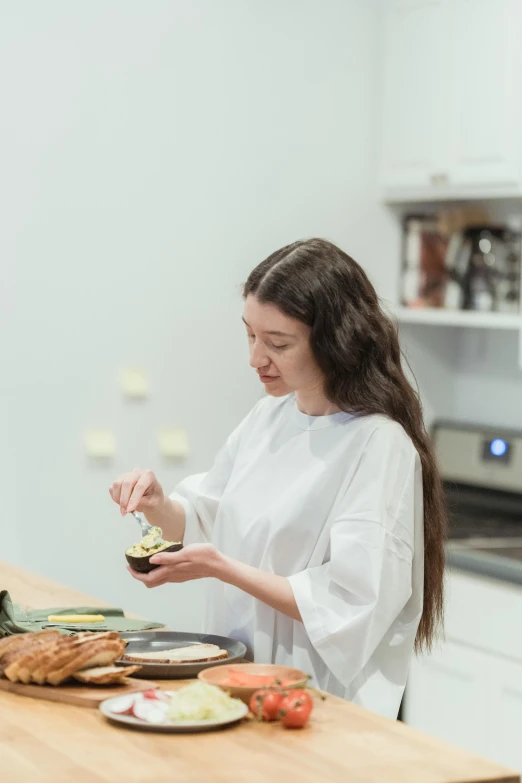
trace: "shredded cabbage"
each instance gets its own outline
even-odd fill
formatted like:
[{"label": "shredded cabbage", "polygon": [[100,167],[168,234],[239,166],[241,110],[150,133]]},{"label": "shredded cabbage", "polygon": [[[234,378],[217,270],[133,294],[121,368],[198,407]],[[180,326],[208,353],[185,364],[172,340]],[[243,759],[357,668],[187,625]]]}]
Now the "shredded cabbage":
[{"label": "shredded cabbage", "polygon": [[232,718],[241,711],[243,704],[240,700],[231,697],[218,687],[199,681],[182,688],[169,697],[168,716],[171,721],[185,721],[218,720]]}]

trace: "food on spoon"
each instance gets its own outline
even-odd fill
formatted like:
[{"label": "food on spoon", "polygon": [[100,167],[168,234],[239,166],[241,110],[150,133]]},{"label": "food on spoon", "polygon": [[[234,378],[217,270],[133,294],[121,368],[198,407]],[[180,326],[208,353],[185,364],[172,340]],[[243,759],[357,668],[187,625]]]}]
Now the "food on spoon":
[{"label": "food on spoon", "polygon": [[152,527],[145,536],[143,536],[140,542],[130,547],[127,551],[128,553],[137,557],[143,557],[162,550],[167,545],[168,545],[174,542],[166,542],[162,540],[162,529],[158,527]]},{"label": "food on spoon", "polygon": [[158,651],[147,653],[126,653],[121,659],[125,661],[144,663],[169,664],[198,663],[216,660],[220,660],[228,658],[228,652],[213,644],[198,644],[184,647]]},{"label": "food on spoon", "polygon": [[140,542],[130,547],[126,551],[126,558],[132,569],[141,573],[148,573],[159,566],[150,563],[150,558],[159,552],[173,552],[178,551],[183,548],[182,542],[170,542],[162,540],[162,529],[158,527],[152,527],[148,533],[142,538]]}]

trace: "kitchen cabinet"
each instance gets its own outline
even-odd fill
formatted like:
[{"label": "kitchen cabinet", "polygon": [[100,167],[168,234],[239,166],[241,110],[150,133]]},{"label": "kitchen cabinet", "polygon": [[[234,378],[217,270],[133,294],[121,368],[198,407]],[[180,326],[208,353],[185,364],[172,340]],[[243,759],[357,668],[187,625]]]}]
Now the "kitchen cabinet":
[{"label": "kitchen cabinet", "polygon": [[520,728],[522,724],[522,664],[512,662],[495,655],[485,653],[455,642],[448,642],[431,656],[414,661],[411,668],[404,710],[404,720],[411,726],[476,753],[480,753],[494,761],[522,770],[522,746],[520,742]]},{"label": "kitchen cabinet", "polygon": [[522,51],[519,43],[522,38],[522,4],[517,0],[389,0],[385,5],[383,61],[383,128],[382,183],[385,198],[391,201],[483,197],[503,195],[522,195]]},{"label": "kitchen cabinet", "polygon": [[424,188],[429,186],[431,178],[442,169],[442,153],[439,147],[442,136],[440,126],[443,115],[443,81],[440,76],[443,60],[440,44],[444,29],[444,0],[417,0],[413,2],[392,2],[386,15],[384,50],[384,97],[383,120],[384,130],[383,181],[386,188]]},{"label": "kitchen cabinet", "polygon": [[[492,662],[494,667],[492,675],[492,681],[493,685],[490,704],[492,717],[491,736],[491,751],[490,758],[503,759],[510,766],[518,770],[522,770],[522,746],[520,737],[522,725],[522,664],[514,663],[510,661],[498,660]],[[515,622],[520,623],[519,617]]]},{"label": "kitchen cabinet", "polygon": [[451,44],[448,119],[449,143],[447,166],[451,182],[456,185],[473,185],[515,186],[521,182],[522,139],[521,115],[522,91],[520,45],[522,5],[518,0],[452,0],[448,5],[449,16],[448,29]]},{"label": "kitchen cabinet", "polygon": [[455,642],[447,642],[430,656],[414,659],[411,665],[405,701],[405,722],[418,729],[473,751],[479,749],[484,754],[489,742],[490,716],[487,708],[490,700],[487,686],[490,674],[489,657],[478,651]]},{"label": "kitchen cabinet", "polygon": [[414,658],[411,665],[403,707],[403,719],[409,725],[474,752],[478,752],[494,761],[522,770],[522,746],[520,742],[520,728],[522,724],[522,636],[520,619],[522,615],[522,588],[458,572],[448,574],[446,638],[430,655]]}]

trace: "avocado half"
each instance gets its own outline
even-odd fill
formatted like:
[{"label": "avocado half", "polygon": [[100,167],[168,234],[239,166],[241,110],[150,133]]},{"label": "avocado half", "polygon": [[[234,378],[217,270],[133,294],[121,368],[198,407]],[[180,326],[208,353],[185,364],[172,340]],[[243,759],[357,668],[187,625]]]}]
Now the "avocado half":
[{"label": "avocado half", "polygon": [[175,552],[180,550],[184,547],[182,542],[176,542],[165,548],[150,554],[150,555],[138,557],[130,555],[126,553],[126,558],[132,569],[140,573],[148,573],[159,567],[159,565],[150,563],[150,558],[155,554],[167,552]]}]

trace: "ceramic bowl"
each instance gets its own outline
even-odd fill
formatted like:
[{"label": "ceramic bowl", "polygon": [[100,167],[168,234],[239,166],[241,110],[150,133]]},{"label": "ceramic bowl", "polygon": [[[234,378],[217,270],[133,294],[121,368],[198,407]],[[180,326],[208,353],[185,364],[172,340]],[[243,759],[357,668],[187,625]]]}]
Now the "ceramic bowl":
[{"label": "ceramic bowl", "polygon": [[292,684],[286,687],[291,688],[304,687],[308,680],[307,674],[301,670],[274,664],[262,664],[246,663],[240,664],[221,665],[205,669],[197,674],[198,678],[205,682],[219,687],[228,692],[232,696],[248,703],[253,693],[263,685],[247,686],[227,685],[228,673],[230,669],[240,670],[246,674],[259,675],[271,675],[274,679],[291,680]]}]

